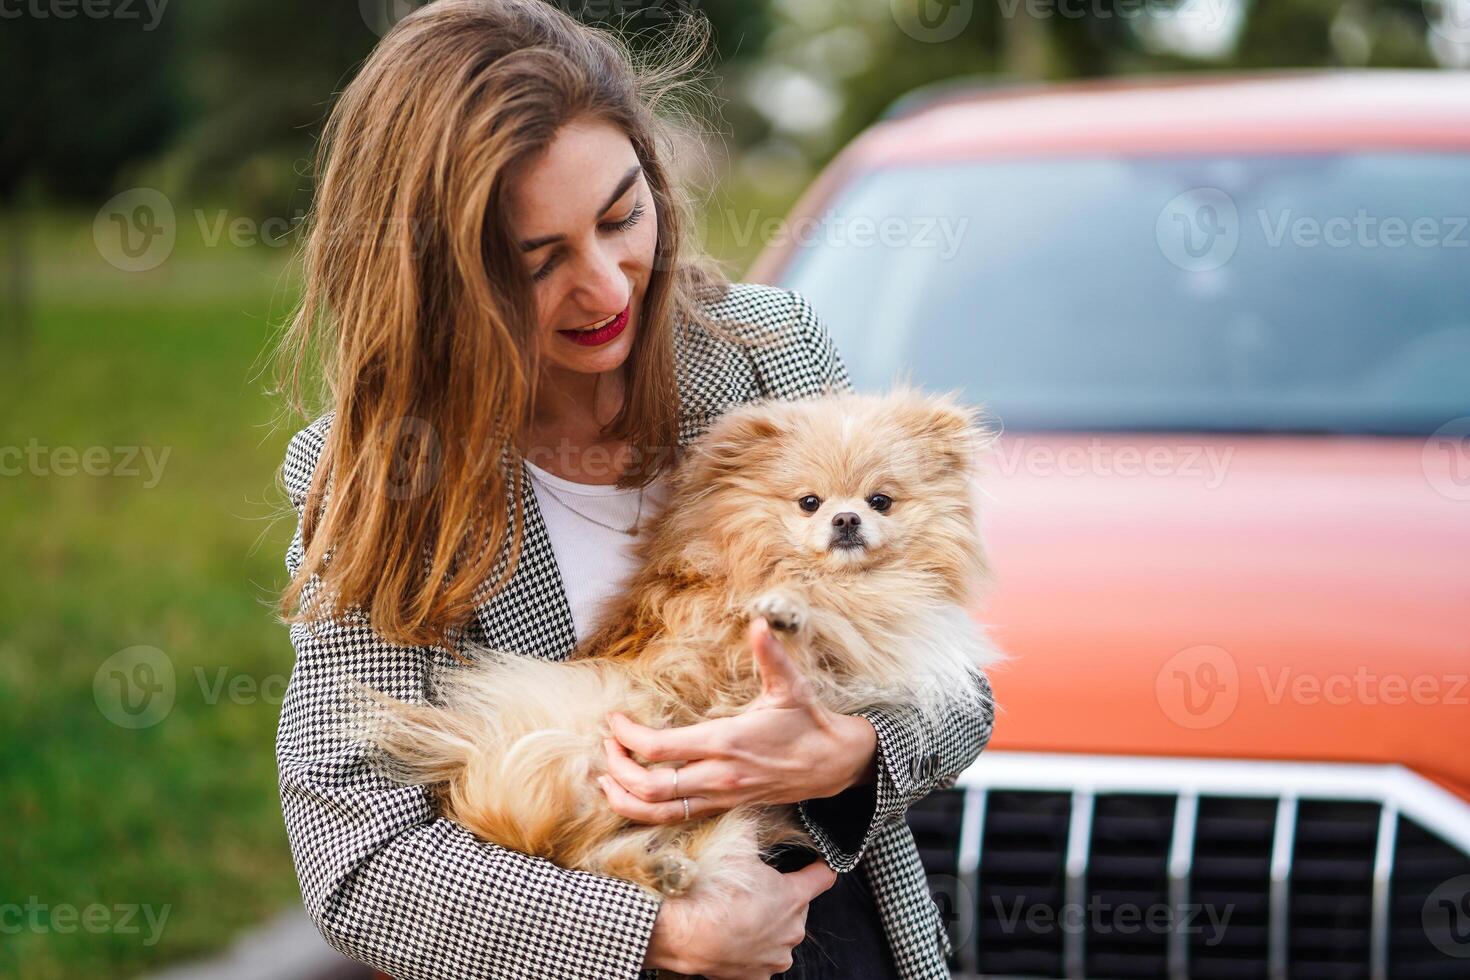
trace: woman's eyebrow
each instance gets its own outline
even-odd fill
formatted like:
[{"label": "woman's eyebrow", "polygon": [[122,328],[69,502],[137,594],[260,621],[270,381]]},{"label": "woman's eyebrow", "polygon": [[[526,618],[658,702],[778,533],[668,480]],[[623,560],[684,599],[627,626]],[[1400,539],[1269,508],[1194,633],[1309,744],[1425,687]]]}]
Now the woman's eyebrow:
[{"label": "woman's eyebrow", "polygon": [[[622,176],[603,206],[597,213],[599,215],[606,211],[624,195],[628,189],[637,179],[641,172],[641,163],[634,165]],[[556,234],[521,241],[522,252],[529,252],[561,240],[566,237],[561,234]]]}]

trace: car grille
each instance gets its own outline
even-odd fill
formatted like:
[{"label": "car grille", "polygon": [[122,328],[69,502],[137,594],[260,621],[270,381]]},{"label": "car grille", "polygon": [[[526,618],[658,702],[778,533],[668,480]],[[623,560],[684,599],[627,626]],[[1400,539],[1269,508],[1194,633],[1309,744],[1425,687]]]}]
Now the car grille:
[{"label": "car grille", "polygon": [[1470,977],[1470,806],[1400,767],[995,753],[984,755],[954,789],[937,792],[909,810],[908,818],[955,948],[953,967],[962,974],[998,977],[1160,978],[1212,980],[1304,978],[1311,980]]}]

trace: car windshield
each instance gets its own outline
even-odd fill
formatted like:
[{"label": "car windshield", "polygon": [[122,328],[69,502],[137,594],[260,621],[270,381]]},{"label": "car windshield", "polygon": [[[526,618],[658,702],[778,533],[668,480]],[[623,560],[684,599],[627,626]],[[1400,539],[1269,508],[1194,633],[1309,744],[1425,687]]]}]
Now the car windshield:
[{"label": "car windshield", "polygon": [[894,167],[871,172],[840,192],[827,212],[786,229],[800,244],[782,282],[806,296],[830,326],[856,385],[875,389],[904,376],[928,388],[960,389],[1013,429],[1279,430],[1372,433],[1426,433],[1470,412],[1470,160],[1465,154],[1337,153],[1333,154],[1029,159]]}]

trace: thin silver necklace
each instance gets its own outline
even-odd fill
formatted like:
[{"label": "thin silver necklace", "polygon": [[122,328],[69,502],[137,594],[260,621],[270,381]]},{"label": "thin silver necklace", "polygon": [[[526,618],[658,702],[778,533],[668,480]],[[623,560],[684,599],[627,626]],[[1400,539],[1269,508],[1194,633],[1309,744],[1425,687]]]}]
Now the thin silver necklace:
[{"label": "thin silver necklace", "polygon": [[597,525],[612,531],[632,537],[638,536],[644,498],[644,487],[638,487],[638,508],[633,524],[627,528],[623,528],[612,525],[598,519],[571,505],[549,482],[539,478],[533,471],[529,471],[533,480],[566,508],[581,517]]}]

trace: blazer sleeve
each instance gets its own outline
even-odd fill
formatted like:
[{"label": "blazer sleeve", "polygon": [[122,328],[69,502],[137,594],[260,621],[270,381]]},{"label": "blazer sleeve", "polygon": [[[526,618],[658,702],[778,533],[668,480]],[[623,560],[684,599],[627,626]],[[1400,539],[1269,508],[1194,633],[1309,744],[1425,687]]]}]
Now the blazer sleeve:
[{"label": "blazer sleeve", "polygon": [[[344,954],[403,980],[520,977],[595,980],[638,977],[659,904],[634,885],[619,879],[575,871],[478,840],[454,822],[437,816],[426,788],[398,786],[375,771],[357,741],[338,733],[350,706],[349,682],[363,682],[404,700],[424,700],[432,665],[450,660],[447,650],[387,643],[362,620],[346,617],[310,627],[297,624],[290,633],[297,657],[283,704],[276,745],[283,813],[305,907],[326,940]],[[299,518],[323,442],[322,421],[293,438],[282,473]],[[300,525],[286,556],[293,576],[303,557]]]},{"label": "blazer sleeve", "polygon": [[[978,678],[979,699],[955,698],[938,726],[925,721],[915,708],[897,707],[859,711],[874,727],[877,737],[876,780],[871,784],[854,786],[833,797],[805,801],[797,805],[802,823],[821,848],[824,858],[837,872],[851,871],[878,834],[887,826],[902,821],[907,808],[936,789],[949,787],[977,757],[989,740],[993,725],[993,702],[988,681]],[[804,297],[792,291],[792,338],[786,353],[786,368],[766,372],[767,377],[795,379],[766,393],[780,397],[808,397],[828,391],[852,391],[852,385],[827,327]],[[807,367],[804,371],[793,370],[789,364],[799,359]]]}]

